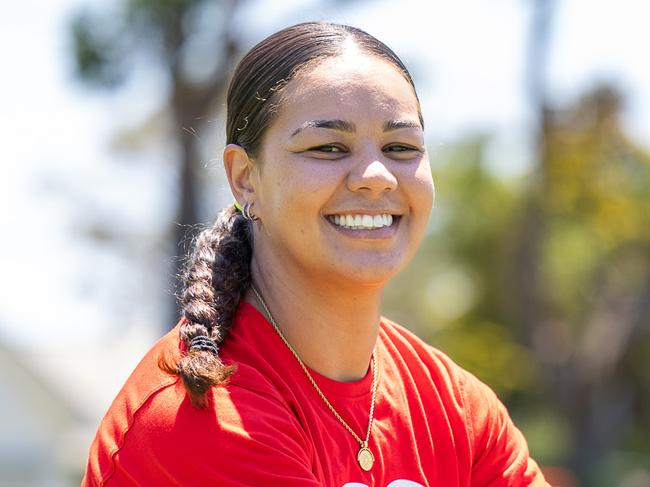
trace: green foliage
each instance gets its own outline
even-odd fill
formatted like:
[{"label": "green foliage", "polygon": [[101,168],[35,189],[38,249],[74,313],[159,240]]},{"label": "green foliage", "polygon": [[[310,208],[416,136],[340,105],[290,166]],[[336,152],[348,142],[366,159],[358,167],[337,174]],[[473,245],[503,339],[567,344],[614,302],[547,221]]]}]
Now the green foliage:
[{"label": "green foliage", "polygon": [[[633,246],[650,249],[650,228],[647,223],[650,212],[650,156],[644,151],[634,147],[623,135],[617,119],[619,103],[618,95],[610,89],[602,88],[590,94],[571,111],[559,117],[549,138],[551,150],[548,162],[548,177],[547,192],[544,199],[549,218],[549,228],[545,239],[544,266],[549,296],[559,313],[573,317],[573,322],[579,321],[579,315],[586,311],[581,308],[597,283],[596,275],[624,248]],[[647,255],[644,262],[639,262],[642,268],[648,265]]]},{"label": "green foliage", "polygon": [[174,58],[179,49],[192,32],[195,26],[193,21],[197,20],[191,15],[208,1],[202,0],[126,0],[124,17],[129,27],[135,31],[140,42],[150,43],[149,47],[160,47],[167,56],[167,62],[174,63]]},{"label": "green foliage", "polygon": [[123,53],[124,49],[120,37],[112,26],[108,26],[92,17],[85,11],[74,18],[71,27],[71,32],[77,71],[81,78],[90,83],[106,87],[113,87],[121,83],[124,79]]},{"label": "green foliage", "polygon": [[[78,74],[82,80],[100,86],[112,88],[124,81],[132,69],[139,55],[151,61],[158,62],[168,70],[175,71],[182,59],[184,46],[188,39],[197,32],[204,30],[197,25],[201,20],[204,7],[225,4],[227,2],[208,2],[204,0],[126,0],[122,4],[114,5],[115,11],[82,11],[72,20],[71,31],[75,58]],[[220,34],[219,27],[215,25],[215,30]]]},{"label": "green foliage", "polygon": [[543,465],[556,465],[560,463],[567,457],[574,446],[570,435],[571,429],[567,422],[567,418],[547,408],[530,407],[518,411],[517,416],[513,418],[519,428],[526,432],[526,438],[530,449],[535,452],[535,460]]}]

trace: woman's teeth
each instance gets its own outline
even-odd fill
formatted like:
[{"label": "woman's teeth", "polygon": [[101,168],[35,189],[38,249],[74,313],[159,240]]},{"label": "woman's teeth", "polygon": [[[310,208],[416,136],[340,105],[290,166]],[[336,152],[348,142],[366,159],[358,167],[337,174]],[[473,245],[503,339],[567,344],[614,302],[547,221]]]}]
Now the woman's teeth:
[{"label": "woman's teeth", "polygon": [[328,216],[328,219],[335,224],[342,227],[352,229],[376,229],[391,225],[393,221],[393,216],[390,214],[374,215],[332,215]]}]

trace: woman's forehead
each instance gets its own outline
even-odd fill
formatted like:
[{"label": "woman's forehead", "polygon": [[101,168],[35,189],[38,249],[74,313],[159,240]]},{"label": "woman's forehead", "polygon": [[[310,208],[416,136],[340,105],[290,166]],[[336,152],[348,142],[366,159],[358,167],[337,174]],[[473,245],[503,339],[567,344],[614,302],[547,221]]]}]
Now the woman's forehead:
[{"label": "woman's forehead", "polygon": [[288,83],[284,90],[279,110],[289,117],[301,117],[306,112],[310,112],[312,117],[323,118],[353,109],[356,113],[348,113],[353,118],[361,110],[365,115],[385,112],[392,117],[402,119],[411,117],[417,119],[419,114],[419,105],[413,88],[399,69],[392,64],[376,56],[362,54],[354,56],[349,55],[330,58],[307,70]]},{"label": "woman's forehead", "polygon": [[399,68],[389,61],[378,56],[358,49],[353,50],[349,49],[333,57],[328,57],[315,64],[311,64],[297,74],[294,85],[306,85],[323,83],[329,85],[341,85],[352,84],[360,78],[371,85],[381,80],[379,79],[372,80],[373,76],[381,75],[393,78],[402,78],[406,84],[410,85]]}]

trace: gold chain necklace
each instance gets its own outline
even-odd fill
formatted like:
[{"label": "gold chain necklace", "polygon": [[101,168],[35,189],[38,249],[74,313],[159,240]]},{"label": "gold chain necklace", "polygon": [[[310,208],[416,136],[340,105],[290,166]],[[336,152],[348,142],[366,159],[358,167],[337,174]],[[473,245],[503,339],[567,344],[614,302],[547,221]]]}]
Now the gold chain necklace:
[{"label": "gold chain necklace", "polygon": [[273,327],[281,339],[295,357],[310,382],[326,405],[338,420],[346,429],[360,444],[360,448],[356,459],[363,470],[368,471],[372,468],[374,461],[374,457],[368,446],[369,439],[374,416],[374,410],[376,398],[377,378],[377,369],[375,355],[373,353],[372,360],[373,379],[372,386],[372,396],[369,416],[369,420],[365,440],[358,436],[334,408],[316,383],[313,377],[295,350],[283,335],[273,317],[267,305],[254,285],[250,285],[258,300],[264,309]]}]

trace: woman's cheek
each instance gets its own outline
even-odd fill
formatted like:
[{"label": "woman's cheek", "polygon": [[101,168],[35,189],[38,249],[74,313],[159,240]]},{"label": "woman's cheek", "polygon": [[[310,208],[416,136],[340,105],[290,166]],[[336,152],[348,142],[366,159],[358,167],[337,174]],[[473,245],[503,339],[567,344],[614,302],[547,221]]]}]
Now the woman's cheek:
[{"label": "woman's cheek", "polygon": [[422,162],[421,162],[415,175],[417,183],[421,190],[428,195],[428,199],[433,203],[433,200],[435,196],[435,190],[430,163],[427,158]]}]

